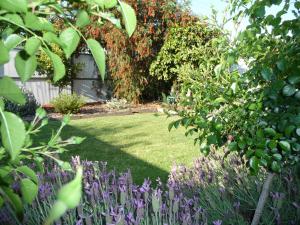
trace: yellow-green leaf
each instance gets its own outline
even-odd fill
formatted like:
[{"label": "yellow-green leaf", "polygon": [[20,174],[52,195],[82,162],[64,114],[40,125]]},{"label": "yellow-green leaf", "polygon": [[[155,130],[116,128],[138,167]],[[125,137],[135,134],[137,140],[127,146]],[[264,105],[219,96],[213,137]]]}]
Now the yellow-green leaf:
[{"label": "yellow-green leaf", "polygon": [[137,24],[137,21],[134,9],[131,6],[124,2],[120,1],[119,2],[121,9],[121,11],[125,26],[127,32],[130,38],[134,32]]},{"label": "yellow-green leaf", "polygon": [[104,50],[100,44],[100,43],[93,39],[88,39],[87,42],[88,47],[90,50],[97,65],[100,72],[100,74],[103,81],[105,77],[106,66],[105,59],[105,54]]}]

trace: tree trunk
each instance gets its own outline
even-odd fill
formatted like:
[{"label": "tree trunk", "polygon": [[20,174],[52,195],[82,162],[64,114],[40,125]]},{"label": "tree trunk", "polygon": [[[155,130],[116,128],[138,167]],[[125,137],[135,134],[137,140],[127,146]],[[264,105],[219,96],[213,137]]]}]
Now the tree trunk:
[{"label": "tree trunk", "polygon": [[253,217],[251,225],[258,225],[264,208],[267,198],[268,198],[270,186],[272,182],[272,180],[275,174],[273,173],[268,173],[268,175],[263,185],[262,191],[260,195],[259,199],[255,212],[254,217]]}]

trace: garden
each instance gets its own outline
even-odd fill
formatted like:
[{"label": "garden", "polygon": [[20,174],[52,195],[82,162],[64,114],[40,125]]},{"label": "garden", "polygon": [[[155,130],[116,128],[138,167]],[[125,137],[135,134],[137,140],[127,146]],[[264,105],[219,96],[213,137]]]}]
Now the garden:
[{"label": "garden", "polygon": [[[300,0],[229,0],[223,13],[212,8],[208,17],[197,16],[192,9],[193,0],[61,0],[0,0],[0,224],[17,225],[55,224],[116,225],[294,225],[300,224],[300,19]],[[40,102],[46,95],[52,99],[46,104]],[[94,77],[85,78],[85,71],[92,71]],[[84,63],[77,63],[80,57],[85,59]],[[81,87],[93,92],[82,92]],[[53,97],[54,89],[59,93]]]}]

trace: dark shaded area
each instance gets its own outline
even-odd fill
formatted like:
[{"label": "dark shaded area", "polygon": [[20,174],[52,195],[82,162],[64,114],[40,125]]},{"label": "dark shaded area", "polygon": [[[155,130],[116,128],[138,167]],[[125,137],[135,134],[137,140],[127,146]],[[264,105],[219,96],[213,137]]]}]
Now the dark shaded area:
[{"label": "dark shaded area", "polygon": [[[61,137],[65,139],[75,136],[86,137],[86,140],[82,143],[78,145],[71,145],[67,147],[69,151],[60,155],[61,159],[69,161],[72,156],[80,155],[81,160],[100,161],[107,162],[107,167],[110,169],[114,169],[118,172],[124,172],[130,169],[135,183],[140,185],[144,180],[144,179],[149,177],[154,182],[159,176],[162,181],[166,181],[168,177],[168,172],[165,171],[150,164],[123,151],[122,148],[133,146],[141,143],[148,144],[144,142],[135,141],[137,136],[145,136],[146,134],[142,132],[132,134],[133,141],[128,144],[121,145],[105,142],[81,129],[70,125],[68,125],[63,130]],[[124,126],[113,126],[99,128],[88,128],[89,132],[95,133],[99,136],[104,135],[113,135],[116,131],[120,133],[125,130],[133,127],[132,125]],[[39,134],[35,139],[38,142],[47,142],[51,136],[52,131],[54,131],[58,129],[60,125],[60,121],[51,121]],[[127,135],[126,138],[130,138]]]}]

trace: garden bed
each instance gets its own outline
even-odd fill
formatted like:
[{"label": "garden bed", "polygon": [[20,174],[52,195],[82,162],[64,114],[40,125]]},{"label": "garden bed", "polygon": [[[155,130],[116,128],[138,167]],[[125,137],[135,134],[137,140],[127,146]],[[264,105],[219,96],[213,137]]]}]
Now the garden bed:
[{"label": "garden bed", "polygon": [[[124,115],[128,115],[138,113],[150,113],[161,112],[161,104],[158,102],[150,102],[152,103],[140,104],[134,104],[127,106],[129,107],[119,109],[117,108],[112,108],[107,105],[109,104],[103,103],[89,103],[82,107],[79,112],[73,115],[72,114],[72,119],[76,119],[89,118],[103,116]],[[50,105],[44,105],[43,107],[47,110],[49,118],[56,119],[60,119],[63,115],[59,113],[54,112],[54,108]]]}]

